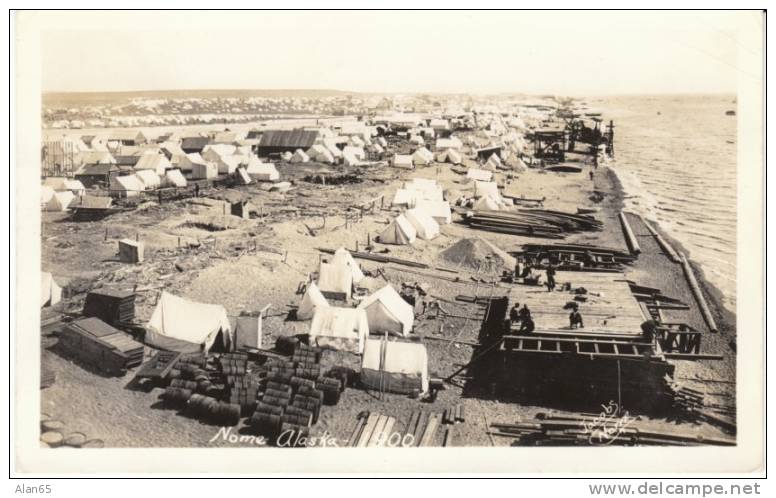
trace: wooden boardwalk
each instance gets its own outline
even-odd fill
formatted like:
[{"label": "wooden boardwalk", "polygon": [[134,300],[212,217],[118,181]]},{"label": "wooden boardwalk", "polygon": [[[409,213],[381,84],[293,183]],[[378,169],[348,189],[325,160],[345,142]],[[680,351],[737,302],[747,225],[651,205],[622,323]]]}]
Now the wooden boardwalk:
[{"label": "wooden boardwalk", "polygon": [[[510,291],[508,310],[517,302],[522,307],[525,303],[530,310],[536,327],[535,332],[549,331],[556,332],[569,331],[569,319],[570,309],[564,309],[565,304],[575,299],[574,289],[584,287],[587,291],[587,302],[577,302],[584,322],[584,329],[576,329],[575,333],[583,333],[607,335],[641,335],[641,324],[646,320],[641,307],[632,294],[629,286],[623,273],[569,272],[558,271],[556,275],[556,290],[548,293],[547,287],[530,286],[518,284]],[[571,284],[572,291],[558,290],[567,282]],[[543,270],[542,282],[547,280]]]}]

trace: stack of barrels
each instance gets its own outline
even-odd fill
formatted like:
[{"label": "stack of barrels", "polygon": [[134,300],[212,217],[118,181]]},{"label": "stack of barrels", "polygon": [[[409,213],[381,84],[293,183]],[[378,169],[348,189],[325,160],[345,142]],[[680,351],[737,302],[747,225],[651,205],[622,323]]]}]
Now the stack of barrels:
[{"label": "stack of barrels", "polygon": [[256,375],[248,374],[248,356],[244,353],[226,353],[219,358],[219,363],[224,380],[224,398],[228,399],[229,403],[239,405],[243,416],[247,416],[253,412],[255,408],[257,396],[259,389],[259,380]]},{"label": "stack of barrels", "polygon": [[238,424],[240,419],[241,409],[239,404],[229,403],[220,401],[215,398],[198,394],[192,394],[188,402],[188,410],[191,415],[200,420],[223,426],[234,426]]},{"label": "stack of barrels", "polygon": [[186,405],[193,394],[197,393],[205,395],[214,395],[215,387],[211,381],[210,375],[206,369],[207,365],[206,360],[203,356],[191,356],[189,357],[181,358],[169,375],[170,382],[163,395],[163,399],[168,403],[174,406],[182,406]]}]

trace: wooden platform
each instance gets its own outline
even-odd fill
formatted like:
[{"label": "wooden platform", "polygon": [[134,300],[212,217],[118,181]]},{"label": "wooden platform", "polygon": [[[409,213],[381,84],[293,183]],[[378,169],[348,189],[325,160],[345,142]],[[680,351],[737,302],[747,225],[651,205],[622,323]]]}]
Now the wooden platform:
[{"label": "wooden platform", "polygon": [[[584,287],[588,292],[586,302],[577,302],[585,327],[574,332],[601,335],[618,335],[637,336],[641,334],[641,324],[648,319],[643,313],[641,307],[633,295],[623,273],[571,272],[557,271],[556,276],[556,290],[549,293],[546,286],[516,285],[509,295],[508,310],[517,302],[521,307],[526,303],[531,312],[537,331],[569,331],[569,309],[564,309],[565,304],[575,299],[574,289]],[[571,284],[572,291],[558,290],[567,282]],[[542,281],[547,282],[543,271]]]}]

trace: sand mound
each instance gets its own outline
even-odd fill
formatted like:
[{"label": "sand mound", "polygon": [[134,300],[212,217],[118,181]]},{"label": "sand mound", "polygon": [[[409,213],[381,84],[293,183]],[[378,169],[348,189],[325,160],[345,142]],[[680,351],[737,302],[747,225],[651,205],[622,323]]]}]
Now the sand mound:
[{"label": "sand mound", "polygon": [[480,272],[493,273],[499,273],[503,270],[514,271],[515,259],[504,251],[491,243],[479,237],[463,239],[441,252],[438,257],[447,265],[450,265],[455,267],[459,266],[474,271],[480,270]]}]

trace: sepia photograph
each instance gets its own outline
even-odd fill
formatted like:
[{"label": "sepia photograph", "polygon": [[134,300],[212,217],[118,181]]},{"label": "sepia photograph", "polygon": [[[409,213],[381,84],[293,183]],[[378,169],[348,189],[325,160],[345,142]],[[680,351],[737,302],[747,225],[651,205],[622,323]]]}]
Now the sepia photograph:
[{"label": "sepia photograph", "polygon": [[[476,448],[502,456],[470,463],[472,471],[516,471],[537,456],[549,472],[573,464],[568,450],[590,449],[620,456],[578,464],[602,471],[647,457],[655,467],[677,459],[696,471],[752,471],[764,463],[764,68],[765,11],[209,11],[16,11],[17,58],[15,122],[17,207],[15,363],[18,470],[97,472],[115,450],[208,450],[240,449],[242,470],[251,459],[282,459],[287,472],[309,472],[357,461],[383,449],[390,461],[412,458],[418,471],[442,464],[417,449],[435,448],[454,461]],[[334,461],[293,465],[324,448]],[[689,447],[705,449],[709,461],[685,459]]]}]

